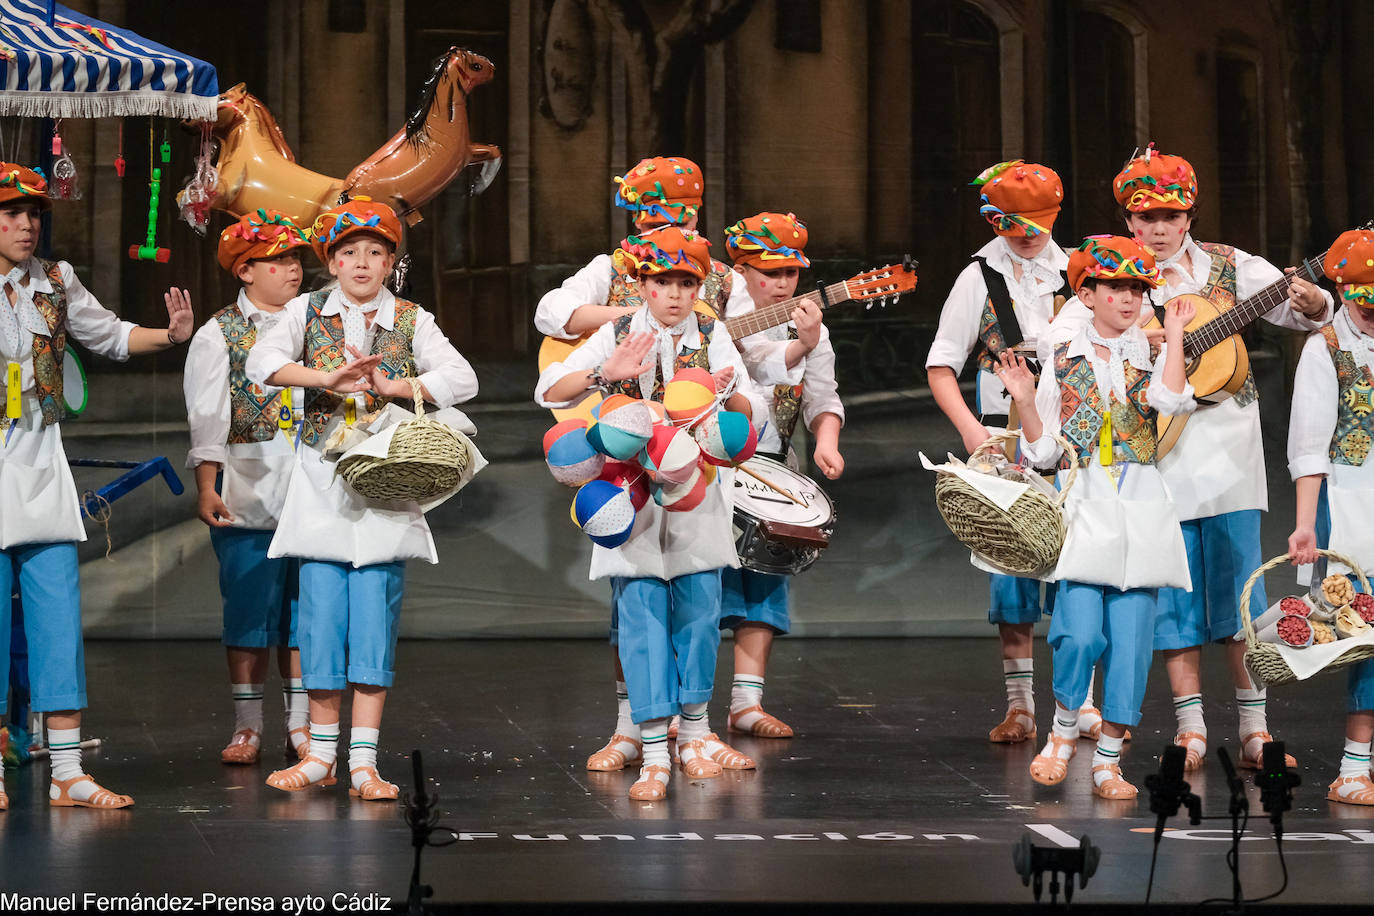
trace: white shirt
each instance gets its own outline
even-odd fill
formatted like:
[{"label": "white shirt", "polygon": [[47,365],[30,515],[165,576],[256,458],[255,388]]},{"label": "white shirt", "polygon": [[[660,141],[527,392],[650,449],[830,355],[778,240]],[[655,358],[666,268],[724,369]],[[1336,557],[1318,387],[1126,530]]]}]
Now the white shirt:
[{"label": "white shirt", "polygon": [[[738,564],[732,529],[732,514],[729,490],[733,471],[719,470],[715,481],[701,505],[687,512],[666,512],[651,499],[638,511],[630,540],[616,549],[593,546],[590,579],[614,576],[670,578]],[[615,349],[615,330],[609,323],[602,326],[563,362],[551,363],[541,374],[535,390],[535,402],[547,408],[570,406],[571,402],[550,402],[546,396],[550,387],[571,373],[590,370],[603,363]],[[709,366],[714,373],[728,366],[734,367],[736,377],[747,383],[748,371],[722,323],[717,322],[708,349]],[[738,391],[748,397],[756,426],[760,417],[766,416],[766,408],[751,385],[742,384]],[[649,330],[644,307],[632,315],[629,333]],[[700,334],[682,334],[678,351],[700,347]]]},{"label": "white shirt", "polygon": [[[1315,475],[1331,475],[1333,468],[1329,453],[1338,418],[1339,381],[1325,337],[1318,332],[1307,337],[1295,372],[1293,407],[1291,414],[1287,448],[1288,466],[1292,479]],[[1332,322],[1341,349],[1357,353],[1374,348],[1374,340],[1356,327],[1345,309],[1340,309]],[[1366,465],[1374,465],[1374,461],[1367,461]]]},{"label": "white shirt", "polygon": [[[59,422],[44,427],[36,393],[31,347],[21,363],[22,404],[20,417],[13,427],[7,419],[0,423],[0,549],[31,543],[84,541],[86,536],[76,489],[62,445]],[[71,338],[98,355],[119,361],[128,359],[129,334],[138,325],[120,319],[87,291],[66,261],[59,261],[59,269],[67,299],[66,329]],[[30,291],[48,293],[53,289],[37,258],[30,258],[26,263]]]},{"label": "white shirt", "polygon": [[[1203,406],[1188,421],[1172,450],[1158,462],[1183,520],[1211,517],[1231,512],[1267,508],[1267,488],[1258,402],[1241,407],[1229,398],[1214,406]],[[1180,250],[1186,250],[1191,261],[1185,280],[1151,291],[1151,301],[1142,303],[1142,312],[1183,293],[1202,293],[1211,272],[1211,257],[1188,235]],[[1236,295],[1238,303],[1283,277],[1283,272],[1263,259],[1236,249]],[[1052,340],[1067,340],[1091,319],[1091,312],[1075,298],[1066,304],[1055,319],[1050,334]],[[1324,323],[1326,312],[1318,321],[1294,312],[1287,301],[1261,316],[1275,325],[1302,330],[1313,330]],[[1332,298],[1323,290],[1329,310]]]},{"label": "white shirt", "polygon": [[[961,373],[967,360],[979,345],[978,332],[988,295],[980,264],[975,261],[969,264],[959,275],[942,308],[938,329],[925,363],[926,367],[941,366],[950,368],[957,375]],[[1037,346],[1053,316],[1054,297],[1061,287],[1061,282],[1047,283],[1037,281],[1039,292],[1037,300],[1030,303],[1017,295],[1011,251],[1005,239],[998,236],[978,251],[976,256],[986,258],[988,265],[1006,278],[1015,314],[1026,344]],[[992,415],[1003,416],[1009,412],[1010,400],[1001,384],[992,373],[980,371],[978,375],[978,401],[976,412],[986,416]],[[1068,267],[1068,255],[1051,239],[1034,261],[1053,271],[1056,277]]]}]

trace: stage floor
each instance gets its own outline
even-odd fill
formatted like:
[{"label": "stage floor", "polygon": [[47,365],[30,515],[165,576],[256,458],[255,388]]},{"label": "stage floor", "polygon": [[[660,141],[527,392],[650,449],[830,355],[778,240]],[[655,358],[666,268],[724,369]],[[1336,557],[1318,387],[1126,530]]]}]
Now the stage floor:
[{"label": "stage floor", "polygon": [[[1029,903],[1032,895],[1012,869],[1011,849],[1028,830],[1038,845],[1074,845],[1085,834],[1104,851],[1099,871],[1074,902],[1143,901],[1154,821],[1147,802],[1104,802],[1090,795],[1089,742],[1082,742],[1064,786],[1037,787],[1026,773],[1034,745],[996,746],[985,739],[1004,709],[996,642],[990,639],[779,640],[770,671],[767,707],[795,726],[800,737],[785,742],[740,737],[734,744],[759,759],[759,770],[694,782],[675,772],[668,802],[645,805],[625,798],[633,773],[589,774],[583,764],[614,724],[609,650],[596,641],[404,642],[382,736],[382,773],[410,789],[409,750],[418,746],[441,797],[442,821],[467,838],[425,854],[423,875],[441,902],[710,901]],[[287,796],[261,784],[279,762],[280,708],[275,678],[268,685],[270,750],[254,768],[222,767],[217,752],[233,729],[220,648],[211,642],[106,642],[87,644],[92,704],[86,731],[106,741],[88,767],[107,786],[136,796],[137,806],[117,813],[47,807],[45,764],[8,771],[11,811],[0,815],[0,890],[25,894],[256,894],[286,897],[378,894],[404,901],[411,863],[410,837],[397,805],[350,801],[344,787]],[[1301,777],[1284,844],[1292,882],[1278,903],[1355,903],[1374,894],[1374,811],[1324,801],[1341,752],[1344,677],[1329,675],[1271,692],[1270,724],[1298,758]],[[1185,904],[1231,893],[1224,821],[1187,833],[1178,819],[1160,849],[1153,900]],[[1125,755],[1124,772],[1141,787],[1174,724],[1165,677],[1156,666],[1143,721]],[[1241,858],[1245,889],[1252,897],[1278,889],[1278,859],[1253,786],[1253,817]],[[1207,651],[1208,722],[1214,738],[1236,750],[1235,717],[1219,649]],[[1227,800],[1218,762],[1211,756],[1192,781],[1207,814],[1224,814]],[[712,718],[723,733],[730,671],[730,643],[724,642]],[[1048,647],[1036,643],[1041,728],[1048,727],[1050,701]]]}]

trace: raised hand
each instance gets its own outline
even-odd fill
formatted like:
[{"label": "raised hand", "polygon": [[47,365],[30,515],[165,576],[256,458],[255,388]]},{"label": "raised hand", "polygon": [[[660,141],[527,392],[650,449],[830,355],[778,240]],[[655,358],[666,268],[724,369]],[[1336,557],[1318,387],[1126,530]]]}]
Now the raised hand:
[{"label": "raised hand", "polygon": [[[379,396],[408,399],[412,397],[413,393],[410,385],[405,379],[394,379],[388,376],[380,365],[380,356],[367,371],[367,387]],[[355,361],[364,361],[370,359],[355,347],[351,345],[347,345],[348,352],[353,356]]]},{"label": "raised hand", "polygon": [[[336,392],[346,394],[366,391],[372,388],[371,374],[374,368],[379,365],[382,358],[380,354],[357,358],[324,375],[323,387]],[[356,355],[356,349],[350,348]]]},{"label": "raised hand", "polygon": [[1187,325],[1196,315],[1196,309],[1192,301],[1186,298],[1181,297],[1172,301],[1167,305],[1164,320],[1164,335],[1167,340],[1180,341]]},{"label": "raised hand", "polygon": [[802,301],[792,312],[790,316],[797,330],[799,340],[805,349],[805,353],[810,353],[818,344],[820,340],[822,324],[822,313],[819,307],[813,302],[808,299]]},{"label": "raised hand", "polygon": [[189,291],[172,287],[163,295],[169,318],[168,339],[171,344],[181,344],[189,340],[194,331],[194,315]]},{"label": "raised hand", "polygon": [[[1294,276],[1290,284],[1289,297],[1292,309],[1310,319],[1315,319],[1319,317],[1326,311],[1326,301],[1319,287],[1303,278]],[[1292,275],[1296,269],[1291,267],[1285,269],[1285,273]]]},{"label": "raised hand", "polygon": [[654,334],[647,332],[635,332],[627,335],[601,366],[601,375],[604,380],[612,382],[635,378],[655,368],[653,358],[647,358],[654,345],[655,339]]},{"label": "raised hand", "polygon": [[1035,377],[1023,357],[1011,350],[1004,350],[1000,355],[995,373],[1013,399],[1019,402],[1034,399],[1036,383]]}]

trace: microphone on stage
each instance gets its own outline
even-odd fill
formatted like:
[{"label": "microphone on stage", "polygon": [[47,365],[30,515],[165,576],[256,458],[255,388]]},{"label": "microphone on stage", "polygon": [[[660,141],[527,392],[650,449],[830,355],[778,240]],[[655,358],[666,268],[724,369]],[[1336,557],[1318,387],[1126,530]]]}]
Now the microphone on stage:
[{"label": "microphone on stage", "polygon": [[1168,818],[1177,815],[1181,805],[1186,805],[1189,811],[1191,824],[1200,823],[1200,799],[1192,793],[1190,785],[1183,777],[1186,758],[1186,748],[1171,743],[1162,753],[1159,772],[1146,777],[1145,783],[1150,796],[1150,810],[1157,815],[1155,834],[1156,844],[1161,837]]},{"label": "microphone on stage", "polygon": [[1233,817],[1248,810],[1248,799],[1245,794],[1244,785],[1237,773],[1225,747],[1217,747],[1217,756],[1224,771],[1230,795],[1230,801],[1229,814]]},{"label": "microphone on stage", "polygon": [[1286,766],[1285,744],[1281,741],[1269,741],[1262,746],[1262,768],[1256,779],[1260,789],[1262,809],[1269,814],[1276,838],[1281,840],[1283,812],[1292,808],[1292,791],[1300,782],[1300,777]]}]

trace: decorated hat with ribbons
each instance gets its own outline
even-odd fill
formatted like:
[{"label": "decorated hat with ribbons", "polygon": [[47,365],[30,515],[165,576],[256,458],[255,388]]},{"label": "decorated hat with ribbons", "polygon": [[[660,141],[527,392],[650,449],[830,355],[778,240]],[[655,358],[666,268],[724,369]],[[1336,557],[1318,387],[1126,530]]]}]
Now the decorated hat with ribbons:
[{"label": "decorated hat with ribbons", "polygon": [[383,203],[373,201],[370,197],[359,195],[345,203],[337,205],[319,214],[311,229],[311,246],[322,262],[327,264],[329,251],[348,237],[361,233],[368,233],[386,240],[395,248],[399,246],[402,235],[401,223],[393,209]]},{"label": "decorated hat with ribbons", "polygon": [[1367,229],[1353,229],[1342,233],[1332,244],[1323,261],[1323,269],[1326,276],[1334,282],[1341,285],[1340,295],[1343,301],[1364,308],[1374,307],[1374,232]]},{"label": "decorated hat with ribbons", "polygon": [[1077,291],[1087,279],[1138,281],[1148,286],[1159,286],[1164,282],[1157,268],[1155,257],[1149,248],[1132,239],[1120,236],[1100,235],[1085,238],[1082,244],[1069,257],[1067,275],[1071,288]]},{"label": "decorated hat with ribbons", "polygon": [[702,203],[705,182],[701,169],[696,163],[683,157],[654,157],[644,159],[622,176],[614,178],[616,188],[613,199],[616,206],[633,212],[637,219],[681,224],[696,216]]},{"label": "decorated hat with ribbons", "polygon": [[1159,153],[1151,142],[1144,153],[1131,159],[1113,181],[1113,192],[1118,203],[1129,212],[1141,212],[1149,210],[1190,210],[1195,206],[1198,190],[1196,175],[1190,163],[1182,157]]},{"label": "decorated hat with ribbons", "polygon": [[710,269],[709,241],[700,233],[673,225],[668,225],[627,237],[621,244],[621,249],[634,265],[639,276],[647,276],[677,271],[687,272],[700,279],[704,279]]},{"label": "decorated hat with ribbons", "polygon": [[738,222],[726,228],[726,249],[736,265],[746,265],[764,271],[788,267],[806,268],[811,265],[804,252],[808,239],[807,227],[792,213],[763,212]]},{"label": "decorated hat with ribbons", "polygon": [[46,210],[52,205],[48,196],[48,186],[44,177],[33,169],[14,163],[0,161],[0,204],[7,204],[17,200],[33,200]]},{"label": "decorated hat with ribbons", "polygon": [[1058,174],[1047,166],[1018,159],[997,164],[985,170],[969,184],[980,189],[981,197],[980,213],[1000,236],[1030,238],[1050,231],[1059,213],[1063,199],[1063,186]]},{"label": "decorated hat with ribbons", "polygon": [[228,273],[235,274],[240,267],[252,260],[275,258],[297,248],[311,246],[305,233],[286,215],[277,210],[261,208],[241,217],[238,222],[228,227],[221,233],[217,251],[217,261]]}]

